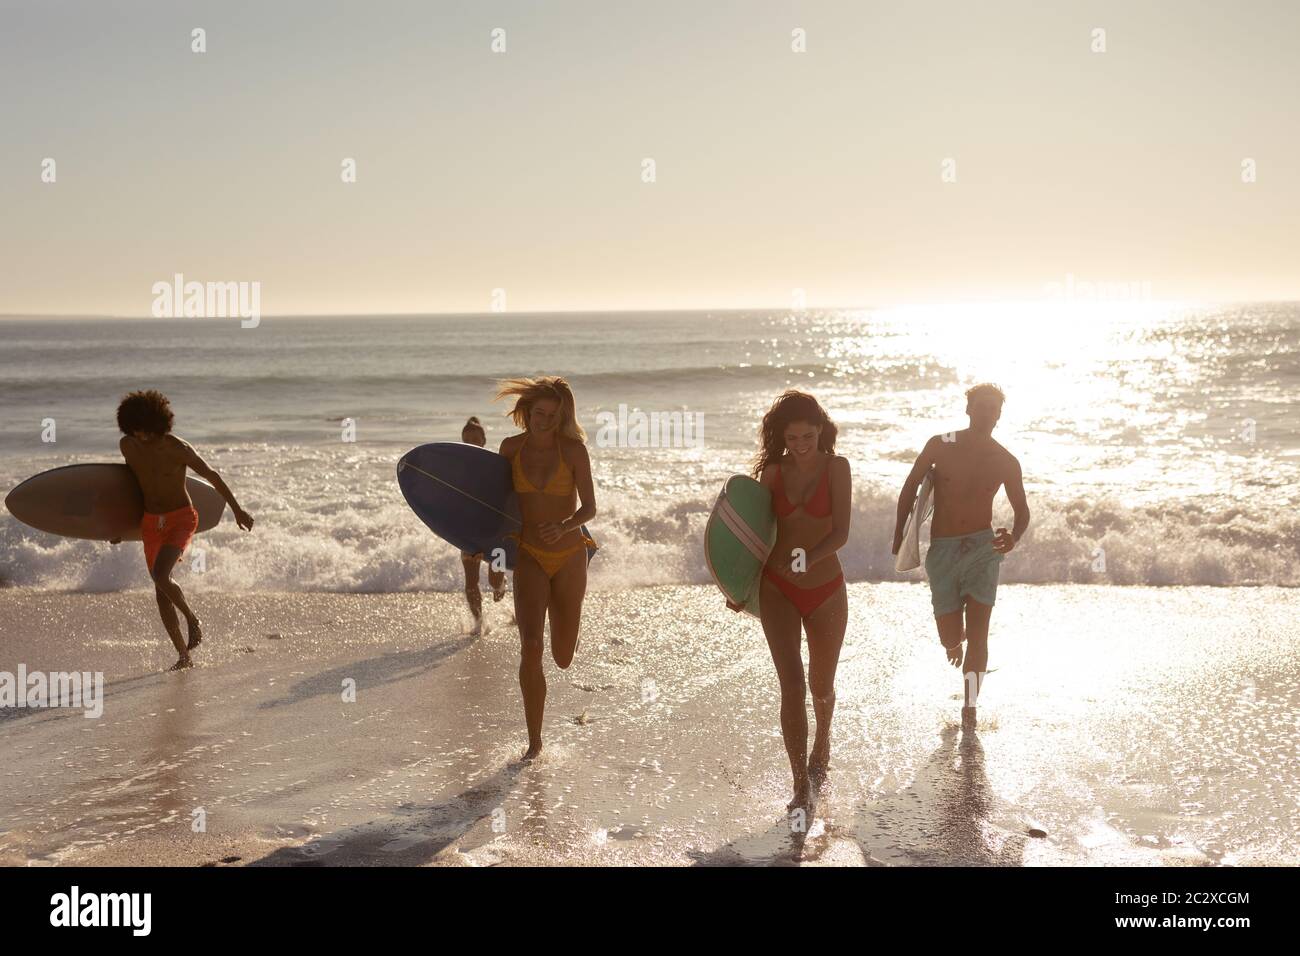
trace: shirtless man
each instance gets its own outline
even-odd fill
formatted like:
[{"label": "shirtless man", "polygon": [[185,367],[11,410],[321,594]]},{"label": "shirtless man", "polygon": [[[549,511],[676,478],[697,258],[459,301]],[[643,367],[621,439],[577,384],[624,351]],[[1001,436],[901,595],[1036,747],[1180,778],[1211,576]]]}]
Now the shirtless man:
[{"label": "shirtless man", "polygon": [[[170,574],[196,531],[199,518],[186,489],[186,468],[210,482],[230,505],[239,528],[251,531],[254,519],[244,511],[218,473],[208,466],[188,443],[171,433],[174,416],[166,396],[155,390],[133,392],[124,397],[117,410],[117,422],[124,435],[118,446],[143,491],[144,511],[141,527],[146,563],[155,585],[156,600],[163,623],[180,656],[172,671],[192,666],[189,652],[202,642],[201,624]],[[177,610],[187,619],[188,644],[181,637]]]},{"label": "shirtless man", "polygon": [[[902,541],[904,527],[925,474],[933,467],[934,510],[930,546],[925,562],[939,638],[950,663],[962,670],[966,690],[962,712],[963,727],[973,728],[979,686],[987,667],[989,622],[996,595],[1000,562],[1020,541],[1030,522],[1019,461],[991,437],[1005,399],[998,386],[980,383],[966,392],[970,428],[930,438],[906,479],[898,501],[893,553],[897,554]],[[999,489],[1004,486],[1014,512],[1014,528],[991,529],[992,503]]]}]

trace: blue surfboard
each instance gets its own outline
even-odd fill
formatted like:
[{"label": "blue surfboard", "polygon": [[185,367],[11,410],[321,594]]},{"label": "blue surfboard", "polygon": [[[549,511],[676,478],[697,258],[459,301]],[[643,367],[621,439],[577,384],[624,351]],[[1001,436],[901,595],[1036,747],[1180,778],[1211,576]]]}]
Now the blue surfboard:
[{"label": "blue surfboard", "polygon": [[[459,442],[436,442],[419,446],[405,454],[397,463],[397,480],[408,505],[436,535],[465,553],[482,553],[490,562],[499,549],[504,553],[507,568],[515,568],[518,550],[517,542],[510,535],[518,533],[522,525],[517,496],[513,488],[510,461],[498,454],[478,446]],[[596,551],[588,547],[588,561]],[[581,531],[591,537],[584,525]]]}]

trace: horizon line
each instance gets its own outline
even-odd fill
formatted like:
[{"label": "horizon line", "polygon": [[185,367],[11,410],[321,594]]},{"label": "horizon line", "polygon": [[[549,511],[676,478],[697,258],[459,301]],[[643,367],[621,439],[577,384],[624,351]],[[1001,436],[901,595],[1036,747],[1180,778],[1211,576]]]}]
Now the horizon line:
[{"label": "horizon line", "polygon": [[[608,309],[565,309],[488,311],[374,312],[338,312],[320,313],[298,312],[259,315],[259,319],[304,319],[361,318],[524,317],[677,314],[694,313],[774,312],[807,313],[822,311],[856,311],[922,307],[957,307],[977,305],[1093,304],[1114,305],[1223,305],[1296,304],[1300,299],[1101,299],[1064,297],[1031,299],[977,299],[937,301],[918,301],[880,305],[816,305],[798,309],[785,305]],[[62,319],[147,320],[226,321],[243,317],[236,315],[211,317],[157,316],[136,314],[0,312],[0,321],[12,319]]]}]

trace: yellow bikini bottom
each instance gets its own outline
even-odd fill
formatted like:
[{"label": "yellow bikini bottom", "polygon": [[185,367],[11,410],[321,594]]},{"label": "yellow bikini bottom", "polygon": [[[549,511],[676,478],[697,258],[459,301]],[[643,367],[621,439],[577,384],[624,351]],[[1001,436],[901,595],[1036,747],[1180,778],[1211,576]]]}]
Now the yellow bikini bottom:
[{"label": "yellow bikini bottom", "polygon": [[599,548],[595,541],[584,534],[580,543],[565,549],[557,551],[546,550],[520,540],[518,535],[510,535],[518,541],[519,547],[533,558],[549,578],[553,577],[576,551]]}]

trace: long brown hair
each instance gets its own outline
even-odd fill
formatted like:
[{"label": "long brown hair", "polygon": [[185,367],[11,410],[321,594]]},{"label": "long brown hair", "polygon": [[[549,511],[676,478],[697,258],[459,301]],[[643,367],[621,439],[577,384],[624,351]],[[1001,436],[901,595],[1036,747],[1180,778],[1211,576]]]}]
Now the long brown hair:
[{"label": "long brown hair", "polygon": [[551,399],[560,405],[561,420],[558,430],[559,435],[585,443],[586,433],[576,419],[576,402],[571,388],[565,379],[559,376],[541,376],[535,378],[519,377],[499,381],[495,400],[511,397],[515,397],[515,403],[507,413],[517,427],[526,432],[529,428],[529,418],[533,404],[539,400]]},{"label": "long brown hair", "polygon": [[785,453],[784,431],[792,422],[803,422],[822,428],[818,445],[819,450],[834,455],[838,429],[817,400],[809,393],[792,389],[780,394],[764,417],[760,428],[761,448],[754,460],[753,475],[758,479],[769,464],[779,462]]}]

